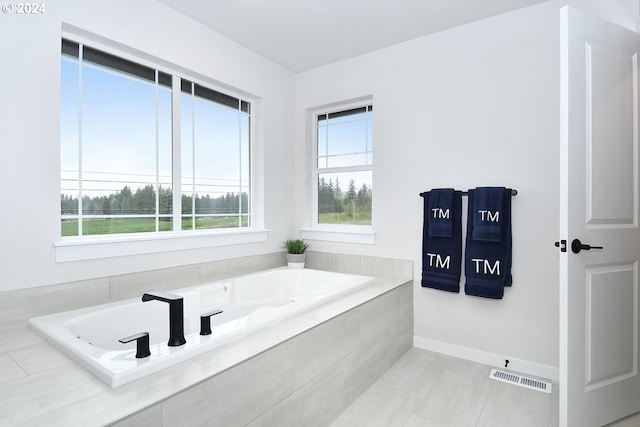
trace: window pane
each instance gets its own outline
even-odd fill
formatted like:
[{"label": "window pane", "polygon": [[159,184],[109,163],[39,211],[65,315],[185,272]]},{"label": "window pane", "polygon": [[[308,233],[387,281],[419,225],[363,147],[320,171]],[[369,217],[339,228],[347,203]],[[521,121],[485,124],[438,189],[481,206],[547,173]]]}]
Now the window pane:
[{"label": "window pane", "polygon": [[[240,211],[242,214],[246,214],[251,211],[249,195],[250,193],[250,153],[250,117],[242,113],[240,126],[241,142],[240,165],[241,172],[240,175],[241,177],[239,190],[240,194]],[[250,220],[250,216],[246,215],[242,215],[240,227],[248,227],[251,225]]]},{"label": "window pane", "polygon": [[358,154],[352,154],[336,156],[328,157],[327,166],[330,167],[343,167],[361,165],[366,165],[367,157],[365,153],[360,153]]},{"label": "window pane", "polygon": [[63,56],[61,62],[61,230],[62,236],[130,233],[164,231],[171,229],[172,195],[172,159],[171,88],[99,65],[84,63],[78,59]]},{"label": "window pane", "polygon": [[[182,128],[183,141],[182,158],[182,198],[183,228],[196,230],[201,229],[249,227],[248,221],[242,219],[241,214],[249,212],[250,152],[250,116],[239,109],[235,110],[212,101],[188,94],[183,86],[182,103],[183,107]],[[187,221],[187,214],[192,217]],[[249,111],[248,103],[245,109]]]},{"label": "window pane", "polygon": [[[181,206],[181,210],[183,214],[193,214],[193,199],[192,195],[194,191],[193,166],[194,157],[193,150],[193,97],[183,95],[181,98],[181,157],[182,161],[181,168],[182,179],[181,177],[182,186],[181,191],[182,195]],[[183,217],[182,226],[183,230],[193,229],[193,222],[190,218],[187,222]]]},{"label": "window pane", "polygon": [[357,153],[366,152],[367,132],[367,123],[363,120],[358,121],[351,121],[331,126],[328,127],[328,151],[330,155],[338,155],[352,153]]},{"label": "window pane", "polygon": [[372,131],[372,106],[367,106],[324,114],[317,116],[317,156],[316,160],[318,184],[318,224],[371,225],[372,199]]},{"label": "window pane", "polygon": [[320,173],[318,180],[318,223],[331,224],[371,225],[372,189],[372,171],[358,171],[357,172],[335,173]]},{"label": "window pane", "polygon": [[[327,154],[327,126],[319,125],[317,132],[317,152],[319,157],[325,157]],[[324,163],[319,162],[318,167],[326,167]]]},{"label": "window pane", "polygon": [[195,98],[195,114],[196,120],[194,126],[195,141],[194,145],[195,157],[195,189],[197,196],[195,210],[195,214],[228,213],[237,213],[239,208],[238,200],[231,200],[230,193],[237,193],[240,175],[240,153],[239,112],[230,110],[215,103]]},{"label": "window pane", "polygon": [[61,236],[78,236],[78,224],[77,220],[78,210],[79,184],[78,178],[79,174],[78,164],[79,148],[79,125],[78,98],[79,94],[78,87],[79,66],[77,62],[63,57],[61,64],[61,170],[60,180],[61,192]]},{"label": "window pane", "polygon": [[159,215],[172,214],[172,201],[173,197],[172,184],[172,112],[171,91],[160,86],[158,88],[158,173],[159,195]]},{"label": "window pane", "polygon": [[156,221],[155,217],[141,217],[129,218],[118,216],[114,216],[97,219],[87,219],[83,220],[83,235],[95,235],[112,234],[129,233],[152,232],[156,231]]}]

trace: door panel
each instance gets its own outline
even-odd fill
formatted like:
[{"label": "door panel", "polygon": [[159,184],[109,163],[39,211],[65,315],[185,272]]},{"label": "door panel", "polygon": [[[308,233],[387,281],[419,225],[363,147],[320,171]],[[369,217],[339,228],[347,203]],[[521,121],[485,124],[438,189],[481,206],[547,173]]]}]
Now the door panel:
[{"label": "door panel", "polygon": [[591,18],[565,6],[561,15],[561,213],[560,226],[561,238],[570,242],[576,238],[587,244],[604,248],[561,253],[560,258],[560,380],[560,425],[585,427],[600,426],[640,411],[640,377],[638,373],[638,279],[637,268],[640,257],[640,233],[638,222],[638,63],[640,48],[640,35],[609,23]]},{"label": "door panel", "polygon": [[635,319],[637,318],[637,306],[633,303],[637,298],[636,263],[628,265],[615,265],[600,267],[590,267],[586,269],[586,346],[585,350],[586,360],[586,390],[590,391],[627,378],[637,373],[637,343],[634,338],[637,334]]},{"label": "door panel", "polygon": [[586,75],[586,129],[588,165],[587,172],[587,180],[590,186],[587,190],[587,204],[589,211],[586,222],[590,225],[602,225],[635,224],[637,200],[636,176],[637,166],[634,154],[637,150],[637,139],[633,136],[637,128],[637,100],[635,96],[637,77],[637,58],[635,52],[630,52],[623,47],[604,43],[596,39],[586,39],[585,43]]}]

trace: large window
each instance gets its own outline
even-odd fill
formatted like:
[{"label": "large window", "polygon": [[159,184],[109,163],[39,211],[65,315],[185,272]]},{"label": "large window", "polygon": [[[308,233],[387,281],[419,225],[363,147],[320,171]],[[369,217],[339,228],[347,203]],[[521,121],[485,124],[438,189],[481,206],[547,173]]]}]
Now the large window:
[{"label": "large window", "polygon": [[[162,70],[63,38],[61,72],[61,236],[74,236],[251,227],[250,194],[250,102],[185,79],[175,77],[170,71]],[[176,165],[173,158],[177,149],[182,160]],[[178,127],[182,130],[178,136],[172,130]],[[181,94],[177,103],[175,93]]]},{"label": "large window", "polygon": [[372,225],[372,129],[373,107],[368,105],[360,107],[324,113],[316,115],[316,162],[315,173],[317,181],[317,224]]}]

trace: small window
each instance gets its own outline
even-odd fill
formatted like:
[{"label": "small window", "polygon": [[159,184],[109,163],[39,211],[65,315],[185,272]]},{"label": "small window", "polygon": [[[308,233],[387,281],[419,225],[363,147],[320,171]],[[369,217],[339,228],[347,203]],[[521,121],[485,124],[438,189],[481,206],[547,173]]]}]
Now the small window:
[{"label": "small window", "polygon": [[316,154],[315,171],[317,187],[317,224],[334,224],[370,226],[372,222],[372,167],[373,153],[372,149],[373,111],[372,104],[361,107],[318,114],[316,118]]}]

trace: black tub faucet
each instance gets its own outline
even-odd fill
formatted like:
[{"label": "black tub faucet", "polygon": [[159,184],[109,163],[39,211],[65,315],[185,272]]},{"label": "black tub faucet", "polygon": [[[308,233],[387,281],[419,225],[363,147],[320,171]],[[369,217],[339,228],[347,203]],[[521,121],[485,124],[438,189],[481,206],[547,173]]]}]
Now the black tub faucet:
[{"label": "black tub faucet", "polygon": [[168,343],[168,346],[180,346],[185,344],[186,342],[184,335],[184,318],[183,297],[181,296],[165,292],[157,291],[146,293],[141,297],[143,302],[154,300],[156,300],[169,303],[169,327],[170,331]]}]

